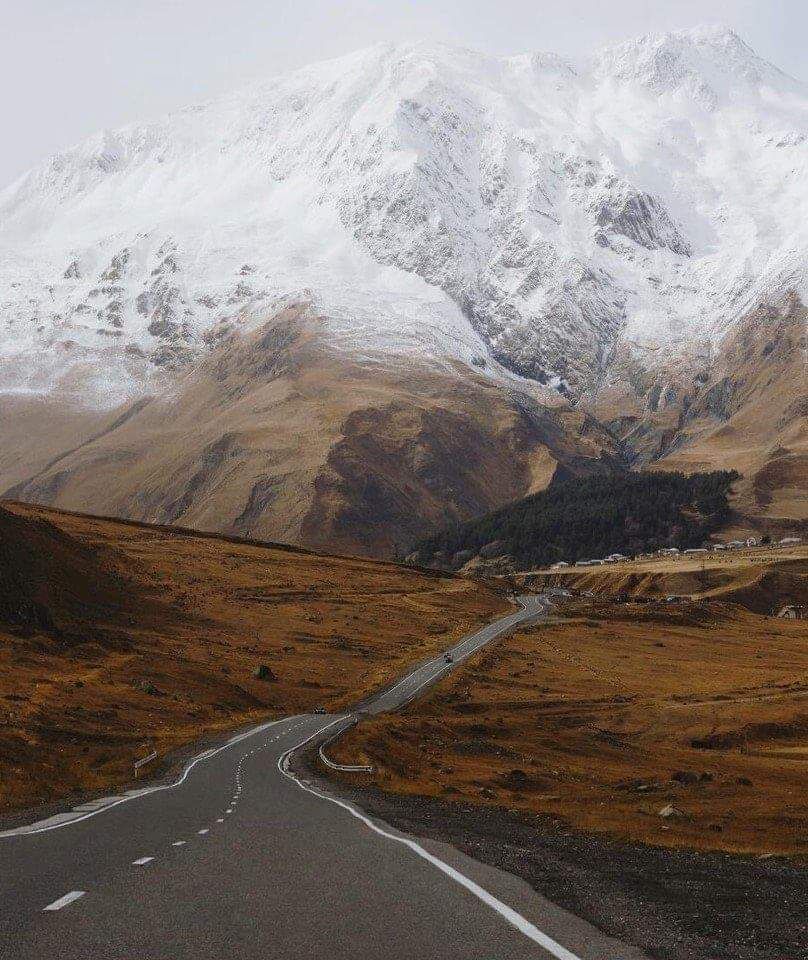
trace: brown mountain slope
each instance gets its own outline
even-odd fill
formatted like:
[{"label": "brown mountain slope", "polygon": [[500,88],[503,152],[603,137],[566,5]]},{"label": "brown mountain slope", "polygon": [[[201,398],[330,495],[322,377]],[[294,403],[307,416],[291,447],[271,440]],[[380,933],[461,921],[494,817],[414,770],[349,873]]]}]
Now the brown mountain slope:
[{"label": "brown mountain slope", "polygon": [[763,302],[740,321],[723,340],[715,356],[695,343],[690,362],[660,367],[651,379],[627,361],[616,363],[612,381],[602,389],[590,407],[594,415],[605,421],[643,467],[689,472],[721,468],[738,470],[744,477],[735,489],[734,505],[738,513],[737,530],[763,529],[775,533],[807,525],[808,513],[808,310],[794,292],[775,302]]},{"label": "brown mountain slope", "polygon": [[727,339],[712,374],[688,410],[678,433],[659,465],[684,470],[702,469],[705,462],[720,462],[744,474],[737,488],[735,506],[744,519],[775,532],[789,530],[808,521],[808,365],[808,309],[793,295],[778,305],[763,306],[749,315]]},{"label": "brown mountain slope", "polygon": [[[319,555],[303,551],[65,513],[7,502],[0,509],[0,810],[108,788],[132,778],[132,761],[155,748],[161,756],[179,745],[257,718],[309,710],[321,703],[337,707],[365,695],[416,661],[445,647],[476,625],[510,608],[499,596],[478,584],[379,562]],[[272,671],[263,680],[254,674],[262,664]]]},{"label": "brown mountain slope", "polygon": [[223,331],[217,348],[164,395],[105,415],[63,416],[52,424],[40,407],[36,416],[23,400],[16,401],[21,417],[5,416],[4,429],[8,446],[21,445],[34,469],[24,478],[20,460],[0,459],[0,484],[6,478],[6,496],[79,510],[382,556],[450,519],[466,519],[546,486],[558,470],[571,474],[620,469],[613,440],[603,428],[544,389],[524,381],[496,381],[459,364],[442,366],[409,358],[406,363],[361,361],[326,340],[322,323],[310,304],[303,302],[280,310],[258,330],[244,334]]},{"label": "brown mountain slope", "polygon": [[95,631],[126,626],[136,619],[153,627],[169,613],[166,607],[156,596],[143,595],[130,580],[125,559],[118,551],[104,546],[89,545],[69,535],[44,516],[26,516],[0,509],[0,622],[23,632],[43,631],[65,642],[86,638],[88,629]]}]

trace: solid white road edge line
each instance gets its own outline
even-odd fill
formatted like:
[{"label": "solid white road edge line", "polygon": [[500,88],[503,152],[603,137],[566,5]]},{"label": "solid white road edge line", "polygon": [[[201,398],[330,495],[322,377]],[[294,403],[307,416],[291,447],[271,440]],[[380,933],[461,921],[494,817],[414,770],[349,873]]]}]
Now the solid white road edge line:
[{"label": "solid white road edge line", "polygon": [[[190,762],[179,779],[173,783],[147,788],[133,796],[125,796],[109,804],[95,810],[59,823],[37,828],[35,824],[0,832],[0,840],[19,836],[34,835],[76,824],[113,808],[123,803],[164,790],[176,788],[184,782],[193,767],[199,763],[212,757],[245,739],[279,724],[299,718],[298,714],[261,725],[236,736],[220,747],[203,751]],[[410,673],[383,693],[388,694],[421,670],[440,659],[441,654]],[[479,632],[462,641],[458,646],[476,638]],[[285,732],[289,733],[301,726],[302,720]],[[527,611],[527,606],[519,599],[518,601],[523,611]]]},{"label": "solid white road edge line", "polygon": [[550,953],[559,960],[581,960],[577,956],[538,929],[524,917],[453,867],[428,852],[414,840],[388,832],[372,822],[368,817],[348,803],[317,790],[303,783],[288,769],[288,759],[291,753],[342,720],[338,719],[310,735],[295,746],[286,751],[279,757],[277,766],[280,773],[306,792],[340,806],[380,836],[405,846],[463,887],[496,912],[527,937]]},{"label": "solid white road edge line", "polygon": [[182,784],[186,780],[189,773],[198,763],[211,758],[226,749],[272,726],[294,719],[299,715],[293,715],[260,726],[237,736],[220,747],[216,749],[205,750],[194,758],[187,766],[179,779],[173,783],[144,789],[142,793],[131,796],[124,796],[114,802],[78,817],[45,827],[37,828],[32,823],[31,828],[22,827],[7,831],[0,832],[0,840],[12,837],[38,834],[78,823],[97,815],[123,803],[164,790],[173,789]]},{"label": "solid white road edge line", "polygon": [[[448,664],[436,673],[428,677],[410,693],[408,699],[400,704],[399,708],[411,702],[424,687],[431,683],[436,683],[451,672],[460,663],[464,662],[484,647],[500,636],[506,630],[517,624],[524,618],[520,618],[511,623],[502,623],[502,628],[489,637],[480,640],[478,635],[488,628],[483,628],[475,634],[462,641],[451,650],[454,655],[453,663]],[[424,664],[404,679],[411,679],[427,667],[432,665],[441,659],[444,655],[442,654]],[[471,649],[461,651],[460,647],[475,640],[478,644]],[[523,613],[529,612],[527,606],[519,599]],[[397,687],[392,687],[382,695],[387,695]],[[510,616],[516,618],[520,614],[516,613]],[[402,679],[396,686],[403,682]]]},{"label": "solid white road edge line", "polygon": [[77,890],[75,891],[71,891],[47,906],[43,908],[43,911],[57,911],[85,895],[86,891]]},{"label": "solid white road edge line", "polygon": [[[418,674],[423,670],[441,659],[445,656],[444,652],[423,663],[393,685],[387,689],[382,691],[378,696],[386,696],[398,688],[398,687]],[[477,639],[480,634],[495,624],[489,624],[483,627],[470,637],[465,638],[447,652],[452,652],[456,651],[465,644]],[[519,613],[527,612],[527,606],[520,598],[516,601],[522,609],[504,619],[510,619],[510,617],[517,617]],[[482,645],[484,645],[499,636],[498,632],[494,636],[486,640]],[[508,624],[503,626],[503,630],[512,625]]]}]

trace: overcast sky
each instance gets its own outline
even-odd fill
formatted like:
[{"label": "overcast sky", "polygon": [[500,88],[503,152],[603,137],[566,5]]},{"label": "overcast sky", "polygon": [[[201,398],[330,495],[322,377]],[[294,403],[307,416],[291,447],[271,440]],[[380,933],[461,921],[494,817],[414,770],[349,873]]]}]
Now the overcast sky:
[{"label": "overcast sky", "polygon": [[172,109],[238,87],[253,78],[271,75],[384,40],[437,39],[503,54],[542,50],[577,56],[603,44],[646,33],[718,21],[732,26],[759,54],[793,75],[808,81],[808,0],[341,0],[21,0],[0,0],[0,77],[3,147],[0,151],[0,188],[43,158],[101,129],[157,116]]}]

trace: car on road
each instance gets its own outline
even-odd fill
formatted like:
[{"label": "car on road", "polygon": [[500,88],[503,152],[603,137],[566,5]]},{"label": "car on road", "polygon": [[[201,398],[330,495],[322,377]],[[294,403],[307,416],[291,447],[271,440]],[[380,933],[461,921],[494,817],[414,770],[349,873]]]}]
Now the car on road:
[{"label": "car on road", "polygon": [[454,662],[452,655],[448,653],[444,654],[444,659],[447,664],[450,664]]},{"label": "car on road", "polygon": [[325,707],[321,706],[318,706],[314,708],[314,714],[323,715],[327,713],[327,711]]}]

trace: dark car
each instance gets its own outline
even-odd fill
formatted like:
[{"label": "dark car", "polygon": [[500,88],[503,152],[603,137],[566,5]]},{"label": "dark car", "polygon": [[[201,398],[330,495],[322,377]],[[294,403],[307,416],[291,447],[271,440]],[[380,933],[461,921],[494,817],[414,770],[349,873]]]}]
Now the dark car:
[{"label": "dark car", "polygon": [[447,653],[444,655],[444,659],[447,664],[454,663],[453,658],[451,654]]}]

